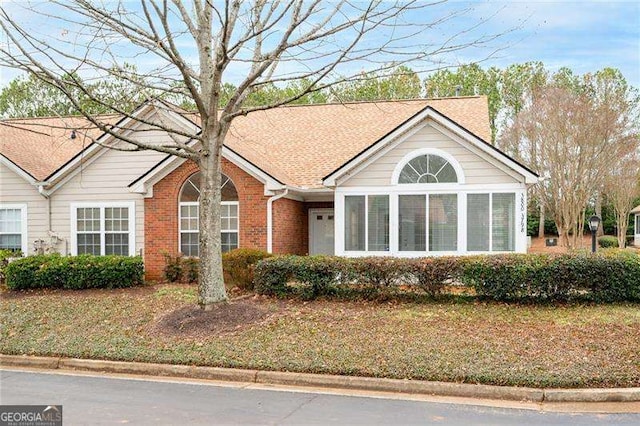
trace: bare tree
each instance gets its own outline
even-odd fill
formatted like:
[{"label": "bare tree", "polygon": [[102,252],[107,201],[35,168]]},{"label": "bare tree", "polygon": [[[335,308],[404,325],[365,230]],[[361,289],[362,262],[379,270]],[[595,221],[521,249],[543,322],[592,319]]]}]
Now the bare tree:
[{"label": "bare tree", "polygon": [[553,216],[563,244],[569,248],[577,247],[578,237],[583,234],[586,208],[595,191],[602,187],[606,179],[620,164],[620,159],[625,158],[637,149],[637,125],[633,104],[618,98],[602,100],[587,93],[577,93],[564,87],[545,86],[537,94],[533,101],[522,109],[504,136],[507,146],[518,147],[524,153],[530,155],[529,162],[540,174],[549,178],[538,189],[540,199]]},{"label": "bare tree", "polygon": [[[488,35],[482,28],[489,18],[479,19],[471,26],[441,40],[437,39],[438,28],[453,27],[453,21],[469,10],[441,7],[442,1],[388,1],[376,0],[364,2],[304,0],[282,1],[142,0],[138,3],[126,1],[55,0],[48,2],[27,5],[17,19],[7,5],[0,8],[0,25],[8,41],[0,46],[0,65],[18,68],[61,90],[79,112],[101,130],[125,143],[125,149],[159,151],[194,161],[202,172],[200,220],[200,254],[199,303],[204,307],[227,298],[223,282],[220,235],[220,178],[222,145],[234,119],[253,111],[273,108],[293,102],[309,93],[361,77],[361,71],[381,72],[411,62],[415,70],[424,71],[441,67],[444,56],[465,48],[489,45],[498,37],[494,34]],[[85,74],[84,82],[108,77],[128,81],[150,96],[164,95],[187,98],[194,103],[201,122],[198,132],[172,126],[165,122],[146,121],[99,97],[82,81],[62,77]],[[117,125],[107,123],[84,109],[75,95],[77,91],[111,111],[169,133],[173,142],[165,145],[153,145],[125,135]],[[287,85],[293,82],[297,90],[263,105],[253,105],[244,102],[250,94],[268,85]],[[47,29],[45,34],[27,25],[45,21]],[[126,62],[136,64],[138,71],[121,66]],[[225,92],[230,81],[234,86],[230,93]],[[227,103],[218,109],[222,95]]]},{"label": "bare tree", "polygon": [[605,192],[614,209],[616,218],[618,243],[620,248],[624,248],[626,244],[626,235],[629,224],[629,218],[630,212],[633,208],[635,199],[640,196],[640,154],[634,152],[621,160],[610,176],[608,176],[605,182]]}]

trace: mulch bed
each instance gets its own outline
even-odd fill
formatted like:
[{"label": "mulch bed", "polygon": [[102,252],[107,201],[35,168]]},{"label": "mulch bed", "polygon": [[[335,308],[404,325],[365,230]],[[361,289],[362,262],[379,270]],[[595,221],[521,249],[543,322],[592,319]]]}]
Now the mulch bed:
[{"label": "mulch bed", "polygon": [[215,304],[209,311],[202,310],[198,305],[188,305],[167,314],[158,320],[155,327],[155,331],[167,335],[185,337],[205,337],[239,330],[265,319],[271,313],[266,309],[250,299]]}]

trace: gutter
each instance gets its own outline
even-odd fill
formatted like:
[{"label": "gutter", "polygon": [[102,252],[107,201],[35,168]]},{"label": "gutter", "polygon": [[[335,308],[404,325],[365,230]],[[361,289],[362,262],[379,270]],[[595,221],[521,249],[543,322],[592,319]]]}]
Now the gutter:
[{"label": "gutter", "polygon": [[289,191],[289,189],[285,187],[283,192],[279,194],[275,195],[271,197],[267,200],[267,252],[272,254],[273,250],[273,202],[287,195]]}]

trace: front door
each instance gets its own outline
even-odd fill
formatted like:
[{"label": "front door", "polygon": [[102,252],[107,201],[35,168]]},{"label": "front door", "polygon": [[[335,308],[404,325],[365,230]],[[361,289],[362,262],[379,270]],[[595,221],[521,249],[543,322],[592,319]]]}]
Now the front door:
[{"label": "front door", "polygon": [[334,255],[334,209],[309,209],[309,254],[313,255],[319,254]]}]

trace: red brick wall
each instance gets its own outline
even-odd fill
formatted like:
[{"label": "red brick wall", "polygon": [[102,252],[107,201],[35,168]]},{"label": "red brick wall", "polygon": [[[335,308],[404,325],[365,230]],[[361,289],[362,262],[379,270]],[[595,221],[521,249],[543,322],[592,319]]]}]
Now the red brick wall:
[{"label": "red brick wall", "polygon": [[305,206],[303,202],[293,200],[285,198],[277,199],[273,204],[273,253],[286,253],[303,255],[308,253],[308,244],[306,244],[306,237],[308,233],[308,225]]},{"label": "red brick wall", "polygon": [[[178,252],[178,197],[183,183],[194,173],[199,169],[193,162],[185,162],[162,180],[154,185],[152,198],[145,198],[145,247],[144,251],[146,276],[150,280],[161,279],[164,266],[163,251],[175,256]],[[240,221],[239,228],[239,247],[266,249],[266,202],[268,197],[264,196],[264,185],[229,161],[223,159],[222,170],[233,182],[238,192]]]},{"label": "red brick wall", "polygon": [[309,240],[308,210],[315,208],[334,208],[334,202],[303,202],[282,198],[274,202],[273,209],[274,222],[273,249],[273,253],[289,253],[303,255],[308,254]]}]

